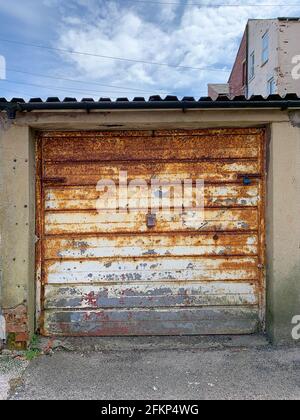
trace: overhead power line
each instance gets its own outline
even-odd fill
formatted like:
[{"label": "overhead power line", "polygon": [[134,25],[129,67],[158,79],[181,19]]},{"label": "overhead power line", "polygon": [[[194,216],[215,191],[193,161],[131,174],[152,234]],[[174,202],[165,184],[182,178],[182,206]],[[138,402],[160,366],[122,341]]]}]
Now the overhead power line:
[{"label": "overhead power line", "polygon": [[[52,87],[48,89],[52,92],[49,94],[35,95],[31,92],[19,91],[12,89],[7,89],[5,86],[4,89],[1,85],[1,82],[5,82],[1,80],[0,80],[0,86],[1,86],[0,91],[0,97],[6,96],[1,93],[2,92],[7,92],[16,95],[21,98],[26,97],[30,98],[38,96],[44,98],[48,96],[53,96],[53,91],[57,90],[56,89],[55,87]],[[73,92],[72,97],[83,97],[83,94],[79,95],[76,91],[77,95],[74,95],[74,91],[68,90],[59,89],[60,92],[65,92],[65,94],[69,94]],[[109,95],[111,99],[115,99],[119,97],[116,94],[115,96],[116,92],[114,92],[114,95]],[[27,84],[24,83],[24,85],[27,85]],[[29,86],[33,86],[31,85],[29,85]],[[11,96],[13,95],[8,95]]]},{"label": "overhead power line", "polygon": [[[0,81],[0,82],[21,85],[36,87],[44,89],[54,90],[64,92],[69,94],[72,93],[77,93],[84,94],[88,93],[94,96],[97,95],[110,94],[114,95],[123,94],[128,94],[131,92],[111,91],[106,91],[98,92],[94,90],[89,90],[70,87],[71,88],[65,88],[53,86],[49,86],[32,83],[23,82],[19,81],[7,80],[8,79]],[[158,93],[167,95],[171,94],[175,92],[164,93],[158,92]],[[152,91],[151,94],[157,93],[156,92],[156,91]],[[203,95],[204,92],[199,93]]]},{"label": "overhead power line", "polygon": [[104,91],[98,92],[94,90],[69,87],[64,88],[55,86],[50,86],[33,83],[24,82],[20,81],[9,80],[5,79],[7,80],[2,80],[2,83],[18,84],[23,85],[41,88],[46,89],[61,91],[70,93],[71,92],[82,93],[80,94],[89,93],[94,95],[113,94],[120,94],[120,93],[124,94],[128,94],[130,92],[112,91]]},{"label": "overhead power line", "polygon": [[[120,86],[114,85],[103,84],[98,82],[92,82],[67,78],[59,76],[54,76],[36,73],[33,73],[10,68],[5,69],[11,72],[23,74],[32,76],[37,77],[47,78],[55,80],[67,81],[68,82],[84,84],[89,85],[94,85],[118,89],[122,89],[135,92],[148,93],[153,93],[153,91],[129,87]],[[160,92],[161,90],[161,94],[168,94],[173,92],[163,92],[162,89],[159,89]]]},{"label": "overhead power line", "polygon": [[143,64],[161,66],[180,69],[191,70],[205,71],[220,72],[225,72],[227,73],[231,70],[227,69],[220,69],[212,67],[196,67],[190,66],[176,65],[165,63],[155,62],[144,60],[125,58],[95,54],[87,52],[69,50],[65,49],[51,47],[49,46],[41,45],[19,41],[0,38],[0,42],[4,42],[14,44],[22,45],[28,47],[38,48],[53,51],[75,55],[89,56],[98,58],[115,60]]},{"label": "overhead power line", "polygon": [[[179,2],[165,1],[145,0],[123,0],[121,1],[128,2],[141,3],[145,3],[161,5],[175,5],[188,7],[191,6],[198,6],[202,8],[211,8],[232,7],[232,8],[239,7],[300,7],[300,5],[298,4],[262,4],[259,3],[255,4],[246,4],[248,3],[243,4],[235,3],[237,4],[224,3],[212,4],[208,4],[197,2]],[[105,0],[108,1],[112,1],[110,0]]]}]

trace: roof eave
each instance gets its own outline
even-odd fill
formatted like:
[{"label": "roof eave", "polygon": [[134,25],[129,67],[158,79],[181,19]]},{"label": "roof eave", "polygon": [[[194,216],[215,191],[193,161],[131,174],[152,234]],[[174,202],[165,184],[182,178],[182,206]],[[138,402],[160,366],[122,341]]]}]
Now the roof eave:
[{"label": "roof eave", "polygon": [[260,96],[254,96],[249,99],[242,97],[238,97],[231,99],[225,96],[221,96],[216,100],[207,97],[201,98],[198,101],[193,98],[188,98],[180,100],[174,97],[163,100],[158,97],[154,97],[148,101],[137,100],[129,101],[128,99],[115,101],[105,100],[101,100],[97,102],[92,100],[83,100],[80,102],[73,100],[67,99],[62,102],[58,100],[48,100],[44,102],[40,100],[33,100],[26,102],[20,99],[15,99],[9,102],[0,99],[0,111],[5,111],[10,119],[15,119],[18,112],[47,111],[83,111],[88,112],[95,111],[132,110],[136,111],[141,110],[180,110],[184,111],[189,110],[215,110],[220,109],[224,110],[253,109],[277,109],[281,110],[294,109],[300,109],[300,99],[295,95],[291,94],[283,98],[277,95],[272,95],[267,98],[263,98]]}]

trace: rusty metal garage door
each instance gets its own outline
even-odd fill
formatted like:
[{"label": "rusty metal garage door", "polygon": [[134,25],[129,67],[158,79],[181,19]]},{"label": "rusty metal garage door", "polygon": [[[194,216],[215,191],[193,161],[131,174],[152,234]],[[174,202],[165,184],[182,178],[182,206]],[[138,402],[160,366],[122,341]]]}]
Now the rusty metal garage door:
[{"label": "rusty metal garage door", "polygon": [[[40,239],[37,246],[38,313],[41,332],[46,335],[85,335],[89,336],[116,335],[237,334],[253,333],[262,325],[264,308],[264,130],[251,128],[186,131],[124,132],[47,132],[39,136],[37,150],[37,234]],[[172,215],[159,212],[149,225],[146,211],[115,213],[97,211],[96,203],[99,196],[95,186],[100,179],[111,179],[117,183],[119,171],[127,171],[129,180],[138,178],[148,182],[154,178],[171,179],[203,179],[205,183],[205,221],[201,224],[185,223],[183,214]]]}]

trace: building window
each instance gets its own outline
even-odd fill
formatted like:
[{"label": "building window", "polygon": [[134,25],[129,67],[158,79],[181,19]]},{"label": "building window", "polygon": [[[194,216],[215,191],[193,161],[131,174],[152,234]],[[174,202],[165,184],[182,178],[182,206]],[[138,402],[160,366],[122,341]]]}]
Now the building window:
[{"label": "building window", "polygon": [[242,65],[242,81],[243,87],[246,86],[247,82],[247,69],[246,60],[245,60]]},{"label": "building window", "polygon": [[268,94],[271,95],[276,93],[276,86],[274,77],[272,77],[272,78],[268,80]]},{"label": "building window", "polygon": [[255,53],[253,53],[255,52],[251,53],[250,57],[249,68],[249,78],[250,80],[254,78],[255,74]]},{"label": "building window", "polygon": [[269,59],[269,34],[270,33],[266,32],[262,39],[262,65],[266,63]]}]

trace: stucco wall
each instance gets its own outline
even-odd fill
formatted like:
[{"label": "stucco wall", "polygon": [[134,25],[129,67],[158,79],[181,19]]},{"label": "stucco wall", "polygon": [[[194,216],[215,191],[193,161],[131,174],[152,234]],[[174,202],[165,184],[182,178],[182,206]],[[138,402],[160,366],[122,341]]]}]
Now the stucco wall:
[{"label": "stucco wall", "polygon": [[300,182],[300,128],[293,127],[288,123],[274,123],[271,127],[271,137],[269,146],[268,167],[267,231],[267,259],[268,263],[267,276],[267,323],[270,336],[278,343],[292,342],[291,332],[292,328],[292,318],[296,315],[300,315]]},{"label": "stucco wall", "polygon": [[0,193],[1,211],[0,216],[2,239],[2,248],[1,252],[3,265],[2,303],[7,320],[8,329],[17,343],[28,338],[27,333],[34,331],[35,295],[34,263],[35,235],[35,221],[34,130],[64,129],[69,130],[114,129],[197,128],[261,126],[265,125],[270,127],[270,138],[268,164],[267,229],[267,329],[270,336],[277,342],[291,342],[291,317],[300,313],[300,247],[299,243],[300,233],[300,196],[299,192],[300,178],[300,128],[291,126],[288,113],[277,110],[248,110],[244,111],[232,110],[190,111],[184,112],[179,111],[157,111],[93,112],[89,114],[81,112],[68,112],[19,114],[13,124],[3,120],[0,131],[1,159],[1,189]]},{"label": "stucco wall", "polygon": [[[254,78],[248,80],[248,96],[257,95],[268,96],[267,82],[270,78],[274,77],[277,86],[278,84],[278,69],[279,71],[278,44],[279,37],[278,28],[278,20],[250,20],[248,24],[249,28],[248,37],[248,63],[250,67],[250,56],[254,50],[255,54],[255,74]],[[267,31],[269,32],[269,59],[267,63],[263,64],[262,61],[262,38]]]},{"label": "stucco wall", "polygon": [[[300,95],[300,78],[295,80],[292,76],[292,70],[295,65],[292,62],[293,57],[298,56],[300,59],[300,22],[287,21],[285,22],[279,22],[279,26],[278,30],[279,36],[279,61],[278,84],[278,94],[284,95],[291,92]],[[298,64],[300,61],[298,59]],[[298,72],[300,76],[300,72],[298,71]]]},{"label": "stucco wall", "polygon": [[[280,21],[277,19],[269,20],[249,20],[249,27],[248,56],[248,63],[250,63],[250,56],[253,51],[255,52],[255,77],[247,82],[249,83],[248,91],[249,97],[253,94],[268,96],[267,83],[270,78],[274,77],[276,85],[276,92],[282,96],[288,93],[296,93],[300,96],[300,79],[297,80],[292,78],[292,69],[296,65],[292,63],[293,56],[300,56],[300,49],[299,45],[300,33],[300,22],[292,21]],[[269,33],[269,59],[266,64],[262,65],[262,37],[268,31]]]}]

